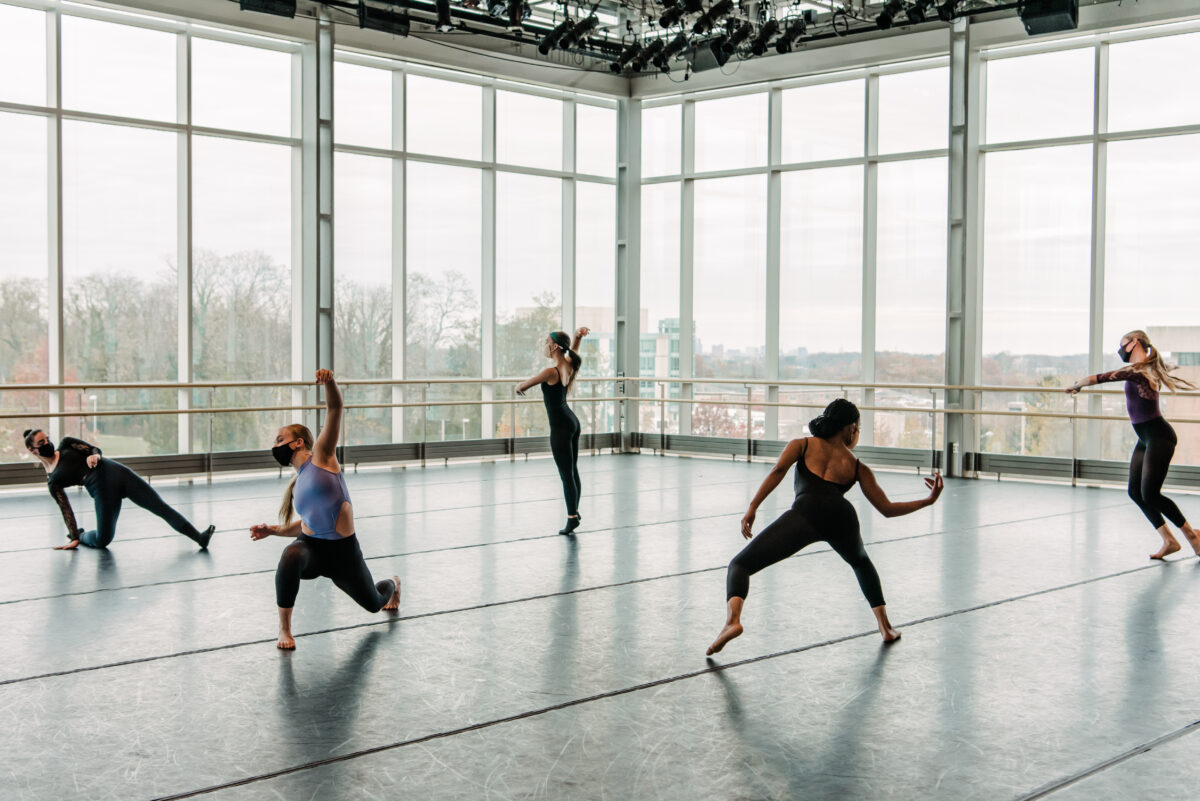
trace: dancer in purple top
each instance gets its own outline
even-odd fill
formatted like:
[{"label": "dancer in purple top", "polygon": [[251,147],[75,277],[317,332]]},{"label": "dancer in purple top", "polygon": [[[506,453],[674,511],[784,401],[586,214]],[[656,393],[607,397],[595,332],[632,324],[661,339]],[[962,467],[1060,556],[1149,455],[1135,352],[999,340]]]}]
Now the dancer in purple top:
[{"label": "dancer in purple top", "polygon": [[1131,459],[1128,489],[1129,495],[1162,537],[1163,547],[1149,558],[1160,560],[1182,548],[1164,521],[1164,516],[1182,531],[1195,552],[1200,556],[1200,534],[1190,526],[1176,504],[1161,492],[1177,442],[1175,431],[1162,415],[1159,403],[1159,390],[1163,385],[1172,391],[1197,388],[1189,382],[1169,374],[1173,368],[1167,365],[1144,331],[1135,330],[1122,337],[1117,354],[1128,367],[1087,377],[1066,390],[1068,394],[1077,394],[1083,386],[1124,380],[1127,410],[1138,439]]}]

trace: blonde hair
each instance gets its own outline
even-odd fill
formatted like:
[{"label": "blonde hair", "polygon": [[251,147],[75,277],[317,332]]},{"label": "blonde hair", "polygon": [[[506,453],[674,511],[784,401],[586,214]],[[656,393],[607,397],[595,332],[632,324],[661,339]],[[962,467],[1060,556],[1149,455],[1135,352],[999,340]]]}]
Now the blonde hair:
[{"label": "blonde hair", "polygon": [[[294,510],[293,499],[294,487],[299,474],[293,476],[285,491],[279,513],[280,522],[284,525],[289,525],[292,521]],[[285,428],[293,437],[301,440],[308,451],[313,448],[314,440],[311,432],[306,426],[299,424],[292,424]]]},{"label": "blonde hair", "polygon": [[1180,390],[1196,390],[1197,386],[1184,379],[1169,374],[1177,367],[1169,364],[1162,358],[1160,351],[1152,345],[1146,333],[1141,330],[1135,330],[1123,335],[1122,340],[1136,341],[1141,344],[1148,356],[1145,360],[1130,365],[1130,369],[1156,382],[1160,386],[1164,386],[1173,392]]}]

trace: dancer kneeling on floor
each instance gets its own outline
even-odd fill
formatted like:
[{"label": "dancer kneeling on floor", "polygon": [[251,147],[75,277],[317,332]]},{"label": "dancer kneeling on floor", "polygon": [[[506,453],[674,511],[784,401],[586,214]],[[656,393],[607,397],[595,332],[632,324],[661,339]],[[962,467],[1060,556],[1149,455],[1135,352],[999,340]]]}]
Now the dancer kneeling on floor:
[{"label": "dancer kneeling on floor", "polygon": [[[202,533],[181,514],[165,502],[149,484],[120,462],[104,458],[100,448],[78,439],[64,436],[56,450],[46,434],[39,428],[24,431],[24,441],[27,449],[37,457],[48,475],[49,491],[59,506],[67,529],[68,543],[54,548],[60,550],[76,549],[80,544],[96,548],[106,548],[115,537],[117,521],[125,498],[160,517],[178,532],[188,537],[203,550],[207,548],[214,531],[212,524]],[[95,530],[79,528],[65,488],[82,484],[93,499],[97,521]]]},{"label": "dancer kneeling on floor", "polygon": [[[294,467],[297,473],[285,492],[280,514],[281,525],[256,524],[250,528],[251,538],[258,541],[272,535],[296,538],[283,551],[276,573],[276,592],[279,615],[279,634],[277,646],[282,649],[295,649],[295,642],[291,630],[292,612],[301,581],[325,576],[367,611],[398,610],[400,601],[400,580],[396,577],[375,583],[366,564],[355,533],[353,512],[343,473],[335,455],[343,408],[341,395],[330,370],[317,370],[316,382],[325,386],[327,412],[323,429],[315,442],[309,429],[296,423],[279,429],[272,452],[281,465]],[[300,520],[293,521],[293,508]]]},{"label": "dancer kneeling on floor", "polygon": [[868,501],[886,517],[902,516],[934,504],[944,487],[940,474],[924,480],[931,494],[922,500],[898,503],[890,501],[879,486],[871,470],[856,459],[851,452],[859,440],[859,410],[848,400],[836,399],[808,427],[813,436],[790,441],[773,469],[759,488],[741,524],[742,536],[750,539],[757,509],[785,476],[790,466],[795,463],[795,504],[757,536],[730,563],[727,575],[728,620],[706,653],[716,654],[731,640],[744,633],[740,618],[751,575],[818,541],[828,542],[835,552],[853,568],[862,591],[872,609],[884,642],[892,642],[902,636],[889,622],[879,576],[865,550],[855,509],[843,495],[858,482]]}]

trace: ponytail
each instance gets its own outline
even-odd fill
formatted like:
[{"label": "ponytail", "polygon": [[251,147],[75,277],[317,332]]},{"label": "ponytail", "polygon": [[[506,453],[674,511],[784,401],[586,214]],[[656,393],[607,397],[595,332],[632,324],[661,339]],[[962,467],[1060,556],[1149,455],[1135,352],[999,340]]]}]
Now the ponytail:
[{"label": "ponytail", "polygon": [[555,331],[550,334],[551,339],[563,352],[565,357],[571,365],[572,371],[570,376],[566,384],[565,388],[568,392],[582,363],[582,358],[577,352],[571,349],[570,345],[571,341],[569,336],[564,332],[560,331]]},{"label": "ponytail", "polygon": [[[279,520],[284,527],[291,524],[294,513],[294,505],[293,501],[294,489],[298,476],[297,472],[292,478],[285,490],[279,513]],[[305,426],[298,424],[294,424],[286,427],[293,437],[301,439],[306,449],[312,450],[314,441],[311,431]]]},{"label": "ponytail", "polygon": [[1169,364],[1163,359],[1158,348],[1152,345],[1146,333],[1140,330],[1135,330],[1125,335],[1125,338],[1137,340],[1147,352],[1147,359],[1130,366],[1134,371],[1149,378],[1173,392],[1181,390],[1197,390],[1198,387],[1185,379],[1170,374],[1177,367]]}]

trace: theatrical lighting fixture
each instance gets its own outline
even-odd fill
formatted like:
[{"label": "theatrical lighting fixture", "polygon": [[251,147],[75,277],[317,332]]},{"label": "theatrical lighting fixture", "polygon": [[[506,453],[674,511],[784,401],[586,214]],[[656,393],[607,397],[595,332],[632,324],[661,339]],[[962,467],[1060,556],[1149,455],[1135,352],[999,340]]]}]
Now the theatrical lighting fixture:
[{"label": "theatrical lighting fixture", "polygon": [[281,16],[291,18],[295,17],[297,5],[296,0],[240,0],[240,9],[244,11],[253,11]]},{"label": "theatrical lighting fixture", "polygon": [[614,73],[621,73],[633,59],[637,57],[641,50],[641,45],[635,41],[624,48],[618,57],[616,61],[610,64],[610,70]]},{"label": "theatrical lighting fixture", "polygon": [[640,52],[632,62],[629,68],[634,72],[640,72],[663,50],[666,43],[663,39],[654,39],[647,45],[642,48]]},{"label": "theatrical lighting fixture", "polygon": [[939,19],[944,22],[949,22],[953,21],[957,13],[957,8],[959,4],[959,0],[946,0],[937,6],[937,15]]},{"label": "theatrical lighting fixture", "polygon": [[692,14],[697,13],[701,13],[703,10],[702,0],[683,0],[682,5],[686,13]]},{"label": "theatrical lighting fixture", "polygon": [[566,18],[547,33],[538,46],[538,50],[541,55],[546,56],[556,47],[563,37],[573,25],[574,21],[569,18]]},{"label": "theatrical lighting fixture", "polygon": [[410,28],[409,15],[369,6],[364,1],[360,0],[358,11],[359,28],[375,30],[398,36],[408,36]]},{"label": "theatrical lighting fixture", "polygon": [[748,39],[753,33],[753,25],[748,21],[744,21],[733,33],[729,35],[727,41],[723,44],[723,48],[727,54],[732,54],[740,44]]},{"label": "theatrical lighting fixture", "polygon": [[559,46],[563,49],[568,49],[578,43],[584,41],[589,34],[599,26],[599,19],[593,15],[580,21],[560,38]]},{"label": "theatrical lighting fixture", "polygon": [[751,52],[756,56],[761,56],[766,52],[768,45],[768,40],[778,32],[779,26],[777,20],[771,19],[764,23],[759,30],[751,45]]},{"label": "theatrical lighting fixture", "polygon": [[454,29],[454,25],[451,16],[450,4],[449,0],[435,0],[435,5],[437,16],[436,29],[440,32],[449,32]]},{"label": "theatrical lighting fixture", "polygon": [[903,0],[887,0],[882,11],[876,19],[876,23],[879,28],[883,30],[891,28],[895,17],[903,7]]},{"label": "theatrical lighting fixture", "polygon": [[669,62],[677,55],[685,50],[688,44],[688,39],[685,33],[681,33],[668,44],[663,49],[653,60],[654,65],[659,68],[661,72],[670,72]]},{"label": "theatrical lighting fixture", "polygon": [[663,28],[668,28],[672,27],[680,22],[686,13],[685,9],[682,6],[676,5],[669,8],[663,13],[659,19],[659,25]]},{"label": "theatrical lighting fixture", "polygon": [[934,4],[934,0],[915,0],[917,1],[906,10],[906,14],[909,24],[916,24],[923,23],[926,19],[926,12]]},{"label": "theatrical lighting fixture", "polygon": [[693,32],[697,34],[703,34],[715,27],[717,22],[732,10],[732,0],[718,0],[708,11],[696,21],[693,27]]},{"label": "theatrical lighting fixture", "polygon": [[792,51],[794,41],[806,33],[807,23],[804,15],[793,20],[789,23],[776,43],[775,47],[777,52],[782,55]]},{"label": "theatrical lighting fixture", "polygon": [[1078,0],[1023,0],[1019,7],[1018,13],[1028,34],[1035,35],[1076,29],[1078,25]]}]

